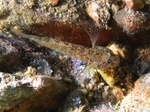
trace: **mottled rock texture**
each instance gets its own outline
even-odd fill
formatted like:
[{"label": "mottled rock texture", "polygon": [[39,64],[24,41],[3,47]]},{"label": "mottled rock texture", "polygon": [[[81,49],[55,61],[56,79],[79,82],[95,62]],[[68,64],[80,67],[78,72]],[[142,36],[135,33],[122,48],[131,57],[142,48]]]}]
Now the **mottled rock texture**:
[{"label": "mottled rock texture", "polygon": [[148,73],[142,76],[136,81],[135,86],[131,93],[129,94],[122,100],[121,105],[119,111],[120,112],[125,112],[140,111],[142,112],[143,111],[147,112],[150,111],[150,73]]},{"label": "mottled rock texture", "polygon": [[[136,104],[134,109],[140,109],[149,106],[149,101],[146,106],[146,102],[139,98],[137,99],[135,97],[144,95],[143,98],[148,98],[149,94],[147,90],[149,81],[145,82],[140,78],[135,85],[135,87],[131,93],[127,95],[129,91],[131,91],[135,81],[141,75],[149,72],[149,49],[146,45],[150,44],[149,32],[150,28],[150,6],[149,0],[144,1],[140,0],[43,0],[0,0],[0,30],[1,34],[0,39],[0,58],[1,84],[0,89],[1,87],[1,111],[6,110],[11,112],[54,111],[58,111],[61,102],[68,104],[68,107],[62,106],[63,111],[72,109],[72,103],[73,105],[73,110],[78,111],[86,111],[87,108],[92,111],[117,111],[117,105],[115,105],[124,95],[128,96],[121,102],[126,102],[129,97],[133,102],[136,100]],[[40,45],[28,39],[22,38],[22,36],[12,32],[12,27],[14,27],[29,36],[35,36],[51,38],[81,45],[88,47],[94,47],[98,45],[105,47],[109,44],[110,46],[114,44],[113,48],[111,48],[115,55],[120,55],[120,64],[112,70],[104,71],[99,71],[95,69],[90,70],[86,69],[87,65],[83,60],[78,60],[67,55],[65,55]],[[78,88],[86,89],[87,93],[83,95],[81,91],[74,94]],[[126,105],[126,110],[130,111],[131,105]],[[124,103],[121,103],[120,109],[122,109]],[[146,86],[145,90],[139,85]],[[138,49],[142,45],[145,47]],[[71,100],[72,97],[76,100]],[[110,105],[105,106],[106,103]],[[27,71],[25,69],[29,67]],[[65,96],[69,94],[66,98]]]},{"label": "mottled rock texture", "polygon": [[0,85],[0,95],[1,93],[0,100],[0,110],[1,112],[5,111],[14,112],[31,112],[37,110],[41,112],[45,110],[45,111],[50,110],[57,108],[61,105],[63,100],[64,100],[67,95],[69,91],[69,89],[66,83],[65,82],[60,80],[58,81],[54,79],[50,78],[50,73],[48,77],[48,75],[38,75],[36,69],[31,67],[28,67],[28,70],[23,73],[19,72],[14,74],[0,73],[1,82]]}]

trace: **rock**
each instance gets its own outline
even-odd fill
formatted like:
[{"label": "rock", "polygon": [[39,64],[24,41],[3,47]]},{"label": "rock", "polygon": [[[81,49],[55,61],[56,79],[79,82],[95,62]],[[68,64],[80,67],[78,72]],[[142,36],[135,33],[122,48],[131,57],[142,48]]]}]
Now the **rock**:
[{"label": "rock", "polygon": [[[140,46],[142,42],[147,43],[147,39],[149,38],[149,25],[150,15],[149,13],[150,9],[149,0],[145,0],[146,4],[143,8],[138,8],[133,10],[132,6],[128,8],[127,0],[125,5],[123,0],[43,0],[0,0],[0,28],[1,32],[0,39],[0,82],[0,105],[1,111],[15,112],[52,111],[83,111],[118,111],[114,109],[112,104],[117,106],[117,102],[130,91],[135,80],[139,77],[137,71],[140,74],[146,73],[150,71],[149,53],[142,54],[142,52],[132,53],[137,47],[131,45],[136,45]],[[29,37],[32,35],[42,37],[52,38],[93,48],[97,45],[105,47],[109,44],[109,49],[111,49],[115,55],[119,55],[121,63],[116,68],[105,71],[101,71],[94,69],[89,70],[86,63],[71,57],[52,50],[48,48],[41,46],[28,39],[23,39],[21,34],[20,36],[12,32],[13,27],[21,31]],[[88,94],[81,90],[76,87],[88,90]],[[129,1],[136,3],[141,0],[131,0]],[[104,101],[107,104],[103,106]],[[134,64],[138,66],[134,68]],[[113,40],[114,44],[111,44]],[[125,47],[129,45],[129,48]],[[114,58],[113,62],[116,62]],[[70,90],[72,91],[69,95]]]},{"label": "rock", "polygon": [[132,9],[139,10],[137,9],[142,9],[144,6],[145,5],[144,0],[124,0],[128,7]]},{"label": "rock", "polygon": [[40,112],[46,111],[47,110],[54,109],[58,108],[68,93],[69,88],[65,82],[60,80],[58,81],[45,75],[38,75],[35,68],[29,67],[28,70],[23,73],[20,72],[13,74],[0,73],[1,82],[0,85],[0,95],[1,93],[0,100],[0,111],[4,111],[5,110],[13,112],[31,112],[35,110],[37,110]]},{"label": "rock", "polygon": [[109,9],[106,3],[104,3],[106,2],[101,0],[98,2],[94,1],[90,2],[88,6],[87,7],[87,14],[95,21],[97,26],[101,28],[103,28],[107,27],[108,20],[110,19],[110,14]]},{"label": "rock", "polygon": [[5,72],[10,72],[18,70],[22,68],[23,67],[22,65],[21,58],[20,60],[21,55],[17,48],[13,45],[12,41],[5,36],[4,35],[0,35],[0,71]]},{"label": "rock", "polygon": [[[73,0],[74,1],[68,0],[60,1],[58,5],[54,7],[50,4],[50,0],[41,1],[27,0],[23,1],[19,0],[5,0],[0,1],[0,18],[1,22],[0,26],[0,30],[10,30],[10,27],[15,26],[17,26],[25,30],[26,33],[40,36],[44,36],[66,41],[86,46],[91,46],[91,43],[89,35],[81,28],[85,28],[89,27],[94,26],[92,19],[97,23],[101,30],[99,35],[96,37],[100,38],[97,43],[97,45],[102,45],[104,46],[108,44],[111,40],[122,37],[122,36],[126,35],[122,33],[122,30],[119,30],[119,27],[113,26],[116,24],[109,24],[114,22],[111,17],[114,15],[112,13],[111,15],[111,10],[112,0],[106,0],[108,1],[103,0],[99,1],[97,0],[92,2],[93,3],[98,5],[98,11],[94,10],[90,10],[91,7],[91,1],[87,0],[81,0],[77,1]],[[94,11],[98,14],[98,18],[91,16],[92,18],[91,20],[89,17]],[[114,33],[117,29],[117,35]],[[115,27],[113,30],[110,28]],[[76,4],[72,6],[72,3]],[[114,7],[118,7],[115,4]],[[51,0],[54,1],[56,0]]]},{"label": "rock", "polygon": [[124,30],[129,33],[134,33],[145,29],[149,29],[150,21],[150,12],[148,9],[147,11],[141,10],[138,11],[127,8],[129,7],[124,7],[124,8],[120,10],[116,13],[115,12],[114,18],[116,21],[123,29]]},{"label": "rock", "polygon": [[52,6],[56,6],[59,2],[61,0],[50,0],[50,3]]},{"label": "rock", "polygon": [[[79,16],[80,17],[81,15],[84,19],[86,17],[85,12],[82,8],[84,4],[82,1],[79,1],[78,7],[72,7],[70,3],[70,5],[65,1],[61,2],[59,6],[57,7],[53,7],[56,6],[59,2],[61,0],[49,0],[41,1],[27,0],[23,1],[19,0],[4,0],[0,1],[0,19],[2,20],[1,22],[0,29],[2,29],[5,27],[11,27],[9,26],[18,24],[19,26],[26,27],[24,26],[28,27],[33,24],[38,23],[48,23],[52,20],[57,19],[59,22],[59,20],[64,21],[68,20],[75,21],[79,19],[80,20]],[[19,9],[21,10],[18,10]],[[80,11],[81,10],[83,11]]]},{"label": "rock", "polygon": [[131,54],[132,48],[131,50],[130,46],[121,44],[119,43],[112,43],[114,42],[110,43],[107,47],[108,48],[116,55],[117,55],[126,60],[131,60],[131,56],[132,52]]},{"label": "rock", "polygon": [[37,72],[38,72],[44,75],[49,75],[50,76],[52,72],[52,70],[47,60],[42,58],[35,58],[34,60],[30,62],[30,65],[33,67],[37,68]]},{"label": "rock", "polygon": [[88,108],[89,104],[88,101],[85,96],[86,94],[81,90],[74,90],[74,91],[70,93],[67,97],[65,101],[62,110],[61,108],[61,112],[71,112],[69,111],[74,112],[86,112]]},{"label": "rock", "polygon": [[119,101],[123,99],[124,95],[123,91],[119,88],[121,87],[117,87],[111,88],[107,86],[104,87],[104,92],[102,93],[103,99],[106,104],[110,104],[109,103],[113,105],[117,103]]},{"label": "rock", "polygon": [[89,110],[89,112],[115,112],[115,110],[111,108],[107,105],[104,105],[104,104],[100,106],[95,106],[95,107]]},{"label": "rock", "polygon": [[142,76],[136,81],[134,89],[131,92],[131,93],[126,96],[121,102],[119,112],[134,112],[132,111],[138,112],[136,111],[141,112],[149,112],[150,110],[150,73],[148,73]]}]

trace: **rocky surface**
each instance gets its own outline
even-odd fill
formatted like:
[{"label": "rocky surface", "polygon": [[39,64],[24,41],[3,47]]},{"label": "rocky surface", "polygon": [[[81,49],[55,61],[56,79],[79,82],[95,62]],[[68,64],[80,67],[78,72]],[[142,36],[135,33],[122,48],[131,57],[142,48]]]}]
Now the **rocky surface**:
[{"label": "rocky surface", "polygon": [[126,96],[122,101],[120,105],[121,105],[119,111],[119,112],[136,111],[142,111],[140,112],[144,111],[146,112],[150,111],[150,96],[149,98],[150,90],[150,86],[149,88],[150,80],[150,74],[148,73],[142,76],[136,81],[135,86],[131,93]]},{"label": "rocky surface", "polygon": [[[1,96],[0,99],[1,103],[0,104],[0,110],[1,112],[5,111],[18,112],[22,111],[23,112],[27,112],[25,111],[31,112],[35,110],[43,111],[46,110],[50,110],[60,106],[63,100],[68,93],[69,91],[69,89],[66,83],[60,80],[58,81],[55,79],[50,78],[50,74],[46,76],[47,75],[37,74],[36,68],[28,67],[27,71],[23,72],[25,73],[18,72],[14,74],[10,74],[4,73],[1,72],[0,77],[1,79],[0,88],[1,86],[0,91]],[[55,91],[58,89],[59,89],[59,91]],[[45,101],[46,103],[42,102]],[[43,106],[42,107],[42,108],[39,107]]]},{"label": "rocky surface", "polygon": [[[60,111],[69,112],[71,111],[76,112],[95,112],[99,111],[103,112],[107,111],[114,112],[120,111],[121,112],[137,110],[145,111],[149,111],[149,101],[144,99],[149,99],[149,80],[150,64],[149,51],[150,37],[149,39],[150,9],[149,0],[87,0],[5,0],[1,0],[0,3],[0,112],[28,112],[38,111],[40,112],[47,111],[62,112]],[[55,49],[47,48],[38,44],[35,42],[25,38],[23,36],[13,32],[11,28],[17,28],[15,29],[30,37],[35,36],[50,38],[53,38],[60,41],[64,41],[81,45],[88,47],[94,47],[98,45],[109,48],[114,54],[120,57],[120,62],[118,66],[109,70],[100,70],[93,68],[89,70],[87,63],[67,55],[55,51]]]}]

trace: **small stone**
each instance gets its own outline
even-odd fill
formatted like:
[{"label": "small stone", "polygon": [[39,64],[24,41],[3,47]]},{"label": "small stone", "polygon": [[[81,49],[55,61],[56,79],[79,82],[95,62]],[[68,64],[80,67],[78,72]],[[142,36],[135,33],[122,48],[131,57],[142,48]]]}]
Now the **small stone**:
[{"label": "small stone", "polygon": [[112,69],[108,70],[97,70],[98,72],[103,78],[107,84],[111,87],[113,87],[114,86],[117,81],[118,83],[119,78],[115,75],[117,75],[117,71],[116,71]]},{"label": "small stone", "polygon": [[119,43],[115,43],[114,42],[110,43],[107,47],[108,48],[113,52],[113,54],[117,55],[124,59],[129,60],[131,59],[131,53],[132,55],[130,46],[124,45]]},{"label": "small stone", "polygon": [[124,7],[124,8],[116,13],[115,12],[114,18],[116,21],[123,29],[124,30],[128,33],[134,33],[145,29],[149,29],[150,21],[150,13],[147,11],[139,11],[133,10],[127,7]]},{"label": "small stone", "polygon": [[50,0],[50,4],[53,6],[56,6],[59,2],[59,0]]},{"label": "small stone", "polygon": [[86,11],[87,9],[87,14],[95,21],[97,26],[101,28],[106,28],[107,26],[108,21],[110,18],[110,14],[107,6],[102,0],[100,3],[96,2],[92,2],[88,5]]},{"label": "small stone", "polygon": [[125,2],[128,7],[132,9],[137,9],[135,10],[139,9],[142,9],[144,6],[145,5],[144,0],[125,0]]}]

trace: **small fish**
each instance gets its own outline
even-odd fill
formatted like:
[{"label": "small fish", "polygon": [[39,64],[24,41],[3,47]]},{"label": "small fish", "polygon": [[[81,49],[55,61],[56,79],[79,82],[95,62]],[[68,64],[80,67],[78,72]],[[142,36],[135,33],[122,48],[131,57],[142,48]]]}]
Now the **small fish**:
[{"label": "small fish", "polygon": [[87,62],[88,67],[102,70],[106,70],[117,67],[118,66],[120,62],[120,58],[112,53],[110,49],[106,48],[107,47],[95,46],[94,48],[90,48],[79,45],[66,42],[60,41],[58,41],[54,39],[45,37],[41,37],[32,35],[28,35],[21,32],[21,31],[14,29],[16,28],[11,28],[11,31],[17,35],[28,39],[33,41],[41,45],[52,49],[56,51],[64,54],[75,58],[85,62]]}]

